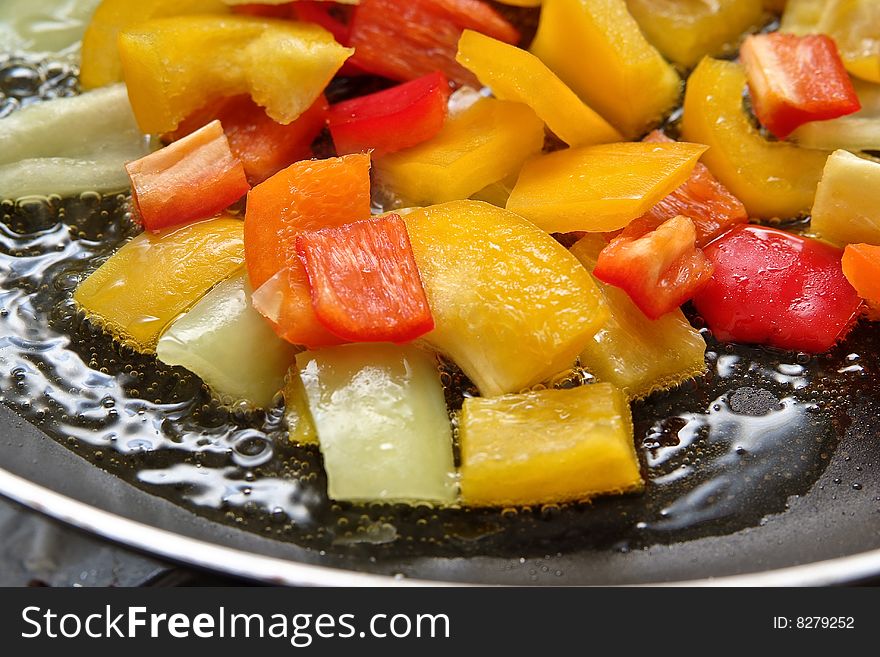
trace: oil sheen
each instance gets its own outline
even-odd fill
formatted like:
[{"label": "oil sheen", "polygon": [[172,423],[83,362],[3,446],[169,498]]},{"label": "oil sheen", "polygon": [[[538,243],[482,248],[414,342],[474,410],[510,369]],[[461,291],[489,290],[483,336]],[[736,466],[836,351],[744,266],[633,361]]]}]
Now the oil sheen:
[{"label": "oil sheen", "polygon": [[[495,510],[373,504],[338,504],[328,499],[319,451],[288,443],[280,396],[268,411],[219,403],[196,376],[119,345],[80,313],[71,299],[75,286],[140,229],[131,221],[129,196],[87,193],[73,198],[50,197],[0,201],[0,396],[2,402],[80,456],[143,489],[211,519],[318,550],[366,555],[518,555],[619,546],[638,547],[730,533],[757,525],[773,514],[784,513],[792,496],[805,494],[821,475],[850,421],[848,412],[853,400],[877,401],[880,344],[874,328],[864,324],[830,354],[815,356],[716,343],[706,330],[708,371],[703,377],[634,404],[635,439],[648,485],[644,494],[599,499],[590,504]],[[68,90],[74,71],[20,58],[0,60],[3,112],[8,113],[60,86]],[[452,413],[474,388],[453,365],[443,362],[441,372]],[[591,376],[577,369],[558,378],[554,386],[589,385]],[[58,79],[47,87],[50,72]]]}]

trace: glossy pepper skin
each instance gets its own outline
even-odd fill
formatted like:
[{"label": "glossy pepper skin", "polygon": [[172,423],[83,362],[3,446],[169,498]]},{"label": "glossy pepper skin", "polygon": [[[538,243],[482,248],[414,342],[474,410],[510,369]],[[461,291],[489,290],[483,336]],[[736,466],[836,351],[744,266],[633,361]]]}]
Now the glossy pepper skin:
[{"label": "glossy pepper skin", "polygon": [[538,31],[530,49],[580,97],[629,139],[637,138],[659,123],[665,113],[673,108],[680,96],[681,81],[675,70],[645,38],[622,0],[544,0]]},{"label": "glossy pepper skin", "polygon": [[[274,120],[285,125],[294,121],[314,104],[335,74],[353,51],[338,44],[330,33],[316,24],[242,16],[194,15],[151,20],[120,33],[118,42],[124,77],[135,116],[143,133],[161,133],[173,132],[184,118],[220,97],[247,94]],[[228,52],[230,56],[218,62],[218,52]]]},{"label": "glossy pepper skin", "polygon": [[754,110],[761,123],[779,139],[783,139],[800,126],[808,122],[832,119],[857,112],[860,108],[859,100],[833,40],[825,35],[800,36],[778,33],[747,36],[740,52],[741,60],[745,66]]},{"label": "glossy pepper skin", "polygon": [[828,152],[799,147],[792,143],[768,141],[753,125],[742,104],[742,96],[746,83],[745,73],[738,63],[704,58],[688,79],[681,130],[683,139],[709,146],[702,160],[716,178],[743,203],[751,217],[772,219],[794,217],[810,209]]},{"label": "glossy pepper skin", "polygon": [[444,74],[438,71],[386,90],[334,104],[329,111],[329,128],[338,154],[351,154],[371,150],[374,158],[415,146],[436,136],[441,129],[446,118],[448,99],[451,91],[448,80]]},{"label": "glossy pepper skin", "polygon": [[212,217],[242,197],[250,189],[242,163],[233,153],[219,121],[215,120],[174,143],[126,165],[131,182],[133,201],[140,219],[146,229],[155,232],[172,226]]},{"label": "glossy pepper skin", "polygon": [[460,36],[465,29],[475,30],[508,43],[519,43],[520,33],[487,3],[480,0],[361,0],[354,12],[350,26],[350,44],[357,51],[351,62],[368,72],[401,81],[414,79],[439,70],[457,83],[477,86],[477,79],[454,60]]},{"label": "glossy pepper skin", "polygon": [[762,344],[782,349],[818,353],[825,352],[845,336],[857,317],[862,301],[844,275],[841,264],[841,251],[824,243],[779,230],[752,225],[743,225],[735,228],[705,248],[705,254],[716,267],[712,279],[694,299],[695,306],[718,340]]}]

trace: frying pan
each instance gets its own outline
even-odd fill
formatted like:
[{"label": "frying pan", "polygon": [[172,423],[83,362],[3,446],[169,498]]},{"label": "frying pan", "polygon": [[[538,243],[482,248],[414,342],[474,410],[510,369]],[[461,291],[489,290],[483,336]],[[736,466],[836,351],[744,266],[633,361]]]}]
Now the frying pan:
[{"label": "frying pan", "polygon": [[[87,531],[169,559],[252,579],[296,585],[366,585],[419,583],[561,585],[680,583],[762,585],[850,583],[880,575],[880,334],[865,322],[828,355],[810,357],[753,347],[717,344],[709,333],[706,376],[633,405],[637,446],[648,483],[645,495],[595,500],[592,504],[484,511],[333,504],[325,497],[319,454],[286,445],[279,430],[279,415],[218,408],[195,378],[119,348],[71,310],[65,276],[82,275],[134,230],[124,217],[125,197],[86,197],[4,207],[0,238],[0,316],[0,460],[0,494]],[[58,242],[70,265],[53,260],[37,283],[15,279],[16,247],[21,236]],[[105,429],[92,415],[103,402],[88,385],[120,392],[120,408],[138,408],[123,423],[126,439],[101,442],[89,438],[88,427]],[[46,419],[34,410],[59,394],[71,408],[88,409],[81,427]],[[453,408],[469,384],[445,363]],[[252,501],[280,490],[285,496],[278,510]],[[134,395],[152,384],[162,403],[139,402]],[[30,367],[38,386],[18,387]],[[213,475],[214,488],[196,481],[205,473]],[[295,490],[282,487],[300,478],[307,482]],[[261,482],[274,482],[275,489],[260,489]]]}]

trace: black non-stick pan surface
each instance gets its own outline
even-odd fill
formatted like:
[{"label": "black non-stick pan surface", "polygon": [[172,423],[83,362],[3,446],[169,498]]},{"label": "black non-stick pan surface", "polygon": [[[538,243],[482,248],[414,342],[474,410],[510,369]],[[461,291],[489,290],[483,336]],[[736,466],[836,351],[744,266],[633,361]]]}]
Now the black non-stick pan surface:
[{"label": "black non-stick pan surface", "polygon": [[[864,321],[830,354],[815,356],[717,342],[706,331],[707,375],[633,405],[635,437],[647,485],[645,494],[594,500],[593,504],[484,510],[332,503],[327,497],[320,453],[288,443],[281,406],[265,411],[222,405],[193,375],[122,347],[81,316],[70,298],[77,284],[139,229],[130,221],[128,196],[87,194],[74,198],[53,197],[0,202],[0,493],[102,535],[171,558],[245,576],[291,583],[328,584],[433,581],[503,584],[622,584],[685,581],[785,570],[762,578],[732,580],[742,583],[830,583],[880,575],[880,330]],[[41,83],[19,94],[20,102],[71,84],[73,71],[48,74],[35,62],[6,60],[5,65],[23,68],[7,79],[20,82],[29,66]],[[452,409],[471,388],[450,364],[440,363]],[[589,375],[573,370],[552,383],[558,386],[589,384]]]}]

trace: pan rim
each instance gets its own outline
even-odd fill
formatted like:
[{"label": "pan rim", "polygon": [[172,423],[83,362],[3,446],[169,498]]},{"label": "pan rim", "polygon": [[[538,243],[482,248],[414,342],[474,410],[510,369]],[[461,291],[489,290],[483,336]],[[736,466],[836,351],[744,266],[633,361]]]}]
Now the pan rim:
[{"label": "pan rim", "polygon": [[[276,585],[346,587],[443,587],[474,586],[467,583],[401,578],[309,564],[253,553],[176,533],[100,509],[14,474],[0,466],[0,495],[51,518],[111,541],[168,560],[227,575]],[[729,576],[645,584],[643,586],[690,587],[751,587],[824,586],[849,584],[880,574],[880,548],[847,556],[777,569]]]}]

